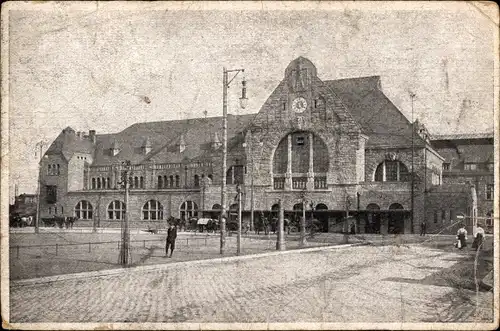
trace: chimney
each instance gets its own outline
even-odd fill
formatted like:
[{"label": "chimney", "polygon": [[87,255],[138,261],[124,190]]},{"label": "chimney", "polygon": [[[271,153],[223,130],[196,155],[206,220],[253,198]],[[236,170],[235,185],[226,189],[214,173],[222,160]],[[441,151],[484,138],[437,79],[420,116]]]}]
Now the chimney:
[{"label": "chimney", "polygon": [[94,143],[95,145],[96,141],[96,131],[94,130],[89,130],[89,137],[93,144]]},{"label": "chimney", "polygon": [[144,140],[142,147],[141,145],[144,154],[147,154],[151,152],[152,147],[148,137],[146,137],[145,142]]}]

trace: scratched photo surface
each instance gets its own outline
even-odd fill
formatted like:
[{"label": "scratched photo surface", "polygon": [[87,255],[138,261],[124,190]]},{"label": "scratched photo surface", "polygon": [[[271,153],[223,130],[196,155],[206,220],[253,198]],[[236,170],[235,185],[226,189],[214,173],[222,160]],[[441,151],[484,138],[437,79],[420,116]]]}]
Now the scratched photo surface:
[{"label": "scratched photo surface", "polygon": [[2,320],[4,328],[35,329],[493,329],[498,328],[498,6],[484,2],[242,2],[94,2],[11,2],[2,5],[2,205]]}]

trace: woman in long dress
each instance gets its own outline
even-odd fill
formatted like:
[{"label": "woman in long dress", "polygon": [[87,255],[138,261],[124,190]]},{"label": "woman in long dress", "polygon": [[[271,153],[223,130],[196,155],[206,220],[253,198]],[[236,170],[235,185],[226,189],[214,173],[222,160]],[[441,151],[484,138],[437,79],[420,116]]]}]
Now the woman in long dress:
[{"label": "woman in long dress", "polygon": [[461,223],[460,227],[457,232],[457,245],[459,249],[462,249],[466,247],[467,233],[467,232],[464,226]]}]

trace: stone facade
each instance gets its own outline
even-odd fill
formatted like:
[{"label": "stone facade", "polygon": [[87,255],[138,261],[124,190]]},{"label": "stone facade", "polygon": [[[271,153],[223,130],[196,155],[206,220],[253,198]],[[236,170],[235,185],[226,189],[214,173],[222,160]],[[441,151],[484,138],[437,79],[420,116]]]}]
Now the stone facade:
[{"label": "stone facade", "polygon": [[[123,161],[132,160],[131,187],[128,205],[130,220],[139,224],[155,223],[164,224],[168,217],[216,217],[221,201],[221,176],[227,176],[227,208],[235,204],[237,180],[243,192],[243,220],[249,221],[252,204],[256,218],[266,215],[281,201],[287,218],[299,216],[294,210],[305,200],[316,209],[307,216],[318,218],[323,231],[346,230],[346,215],[355,223],[357,232],[406,233],[417,232],[422,221],[431,218],[428,208],[438,208],[430,191],[443,184],[443,158],[423,133],[421,124],[418,133],[412,125],[382,93],[379,78],[373,77],[335,81],[323,81],[318,77],[316,67],[308,60],[301,57],[289,63],[282,80],[264,103],[257,114],[237,116],[229,115],[227,173],[222,175],[221,118],[197,119],[159,123],[138,123],[115,135],[76,135],[71,128],[65,129],[50,148],[41,164],[41,217],[53,217],[54,205],[65,216],[74,216],[85,200],[92,209],[88,222],[119,226],[120,218],[110,217],[115,201],[124,202],[124,192],[121,188]],[[461,211],[472,203],[466,191],[460,199],[451,199]],[[48,204],[47,185],[57,186],[57,202]],[[61,165],[59,175],[48,175],[44,169],[53,163]],[[152,199],[157,209],[161,205],[161,213],[146,217]],[[367,102],[358,98],[361,93],[365,93]],[[485,186],[487,181],[476,184]]]}]

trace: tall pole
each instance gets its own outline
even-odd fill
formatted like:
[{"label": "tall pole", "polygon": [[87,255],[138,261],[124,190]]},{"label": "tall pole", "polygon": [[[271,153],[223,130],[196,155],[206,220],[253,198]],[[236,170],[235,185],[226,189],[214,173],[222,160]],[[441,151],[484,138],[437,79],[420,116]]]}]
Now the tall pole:
[{"label": "tall pole", "polygon": [[250,152],[251,160],[251,195],[250,199],[251,199],[250,203],[251,207],[250,226],[250,231],[254,231],[254,167],[253,148],[253,141],[251,140],[249,145],[250,149],[249,154]]},{"label": "tall pole", "polygon": [[411,127],[412,131],[412,145],[411,172],[411,233],[414,233],[414,134],[415,130],[414,125],[414,105],[413,107],[415,95],[412,91],[410,94],[411,99],[412,113],[412,123]]},{"label": "tall pole", "polygon": [[306,200],[304,196],[303,200],[302,217],[300,223],[300,245],[301,247],[305,246],[306,240]]},{"label": "tall pole", "polygon": [[278,227],[278,231],[277,250],[285,250],[284,235],[284,213],[283,206],[281,198],[279,201],[279,210]]},{"label": "tall pole", "polygon": [[223,136],[222,142],[223,146],[222,164],[221,177],[221,206],[220,229],[220,255],[224,254],[225,249],[226,233],[226,192],[227,151],[227,96],[228,74],[225,67],[223,69]]},{"label": "tall pole", "polygon": [[239,186],[237,188],[238,208],[238,220],[237,239],[237,255],[241,255],[241,244],[242,224],[242,213],[241,190]]},{"label": "tall pole", "polygon": [[43,158],[42,151],[44,143],[45,142],[41,141],[37,143],[37,147],[38,145],[40,149],[40,157],[38,170],[39,170],[37,185],[37,206],[35,224],[35,233],[39,234],[40,218],[40,207],[41,185],[40,180],[41,182],[42,161]]},{"label": "tall pole", "polygon": [[125,169],[123,173],[122,183],[124,184],[125,192],[125,212],[122,223],[122,242],[120,254],[120,260],[121,264],[125,266],[129,264],[129,242],[130,238],[129,227],[129,181],[130,161],[125,161]]}]

